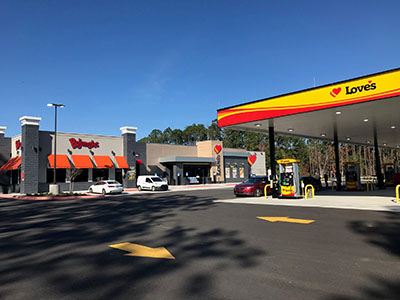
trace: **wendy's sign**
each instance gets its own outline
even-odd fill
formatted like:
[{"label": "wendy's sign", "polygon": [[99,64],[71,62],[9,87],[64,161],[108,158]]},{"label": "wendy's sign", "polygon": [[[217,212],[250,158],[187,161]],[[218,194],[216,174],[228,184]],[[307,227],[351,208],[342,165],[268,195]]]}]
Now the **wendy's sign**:
[{"label": "wendy's sign", "polygon": [[95,148],[99,148],[99,143],[92,140],[89,142],[82,141],[80,138],[77,140],[74,138],[70,138],[69,140],[73,149],[77,149],[75,148],[81,149],[82,147],[86,147],[89,149]]}]

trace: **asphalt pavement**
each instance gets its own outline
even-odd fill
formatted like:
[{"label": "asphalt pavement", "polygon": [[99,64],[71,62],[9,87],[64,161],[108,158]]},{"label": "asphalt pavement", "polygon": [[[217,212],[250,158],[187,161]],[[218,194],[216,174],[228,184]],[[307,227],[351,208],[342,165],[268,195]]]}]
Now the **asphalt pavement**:
[{"label": "asphalt pavement", "polygon": [[[400,299],[400,214],[396,212],[295,206],[247,204],[240,199],[226,203],[217,201],[235,199],[231,189],[215,189],[177,192],[130,194],[93,199],[74,199],[41,201],[21,199],[0,199],[0,299],[233,299]],[[129,252],[109,246],[127,243],[152,248],[165,248],[175,259],[134,256],[126,256]],[[287,218],[272,222],[258,217]],[[308,224],[296,223],[296,220],[313,220]]]}]

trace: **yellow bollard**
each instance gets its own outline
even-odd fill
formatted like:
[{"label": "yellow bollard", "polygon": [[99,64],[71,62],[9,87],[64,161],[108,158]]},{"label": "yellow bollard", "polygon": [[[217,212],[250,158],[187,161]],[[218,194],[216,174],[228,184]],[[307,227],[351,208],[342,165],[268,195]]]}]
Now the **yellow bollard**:
[{"label": "yellow bollard", "polygon": [[308,197],[308,191],[309,189],[307,188],[311,188],[312,194],[312,198],[316,197],[315,196],[314,189],[313,185],[309,184],[305,187],[305,199],[309,198]]},{"label": "yellow bollard", "polygon": [[270,184],[266,184],[268,185],[265,185],[264,191],[265,199],[267,199],[267,187],[270,187]]},{"label": "yellow bollard", "polygon": [[399,195],[400,188],[400,184],[396,186],[396,203],[399,203],[400,198]]}]

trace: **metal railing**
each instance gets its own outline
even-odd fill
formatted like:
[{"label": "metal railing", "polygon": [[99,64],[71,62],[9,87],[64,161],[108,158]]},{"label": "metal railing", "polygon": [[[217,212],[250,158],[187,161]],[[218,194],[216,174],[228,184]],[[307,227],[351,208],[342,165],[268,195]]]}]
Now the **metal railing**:
[{"label": "metal railing", "polygon": [[374,182],[372,181],[368,181],[367,180],[366,185],[367,192],[375,190],[374,189]]},{"label": "metal railing", "polygon": [[272,185],[269,184],[265,185],[264,190],[265,199],[267,199],[267,188],[271,186]]}]

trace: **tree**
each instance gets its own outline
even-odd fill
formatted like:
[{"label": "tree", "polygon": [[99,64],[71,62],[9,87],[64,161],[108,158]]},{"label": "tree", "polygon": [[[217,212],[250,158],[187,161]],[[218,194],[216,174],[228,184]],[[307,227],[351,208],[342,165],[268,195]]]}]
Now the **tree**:
[{"label": "tree", "polygon": [[218,128],[217,120],[215,119],[214,119],[211,124],[208,128],[208,139],[210,140],[214,140],[221,141],[222,139],[222,130],[219,126]]},{"label": "tree", "polygon": [[71,168],[70,171],[70,192],[72,195],[73,191],[73,188],[75,179],[82,173],[82,169]]},{"label": "tree", "polygon": [[162,143],[168,144],[172,143],[171,142],[173,131],[169,126],[168,128],[166,128],[162,134]]}]

